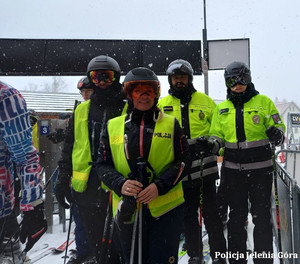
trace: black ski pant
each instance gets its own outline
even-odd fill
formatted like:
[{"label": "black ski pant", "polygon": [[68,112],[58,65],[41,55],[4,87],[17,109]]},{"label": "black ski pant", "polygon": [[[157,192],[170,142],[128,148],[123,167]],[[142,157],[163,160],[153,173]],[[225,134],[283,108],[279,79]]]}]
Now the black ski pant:
[{"label": "black ski pant", "polygon": [[[200,203],[201,182],[199,178],[195,180],[183,182],[183,186],[185,202],[184,207],[184,228],[186,247],[188,255],[191,257],[199,256],[199,218],[198,211]],[[209,240],[210,252],[211,257],[214,258],[215,252],[226,253],[226,241],[223,232],[223,226],[221,220],[217,211],[216,200],[216,190],[215,179],[203,181],[202,193],[203,199],[203,216],[205,227],[207,231]]]},{"label": "black ski pant", "polygon": [[[260,253],[265,252],[270,255],[273,251],[273,240],[271,216],[271,193],[272,189],[273,173],[243,173],[236,171],[230,171],[225,169],[224,174],[226,185],[226,198],[230,209],[229,216],[229,220],[227,225],[228,229],[228,250],[230,254],[238,252],[246,256],[246,249],[247,231],[245,228],[245,224],[248,214],[248,197],[251,205],[250,210],[254,227],[253,233],[254,243],[254,252],[259,254]],[[266,264],[273,263],[273,259],[267,258],[258,258],[253,260],[255,264],[261,263]],[[246,257],[238,259],[234,257],[229,258],[230,263],[238,264],[247,263]]]},{"label": "black ski pant", "polygon": [[[160,217],[154,218],[147,207],[147,205],[143,205],[143,212],[142,239],[143,243],[142,256],[142,264],[151,264],[178,263],[178,256],[179,242],[181,230],[181,225],[183,217],[183,205],[178,206]],[[125,264],[130,264],[130,256],[132,239],[133,229],[133,224],[129,224],[127,225],[122,225],[122,229],[120,233],[121,242],[123,254],[125,260]],[[135,258],[134,263],[137,263],[138,255],[138,231],[136,235]]]},{"label": "black ski pant", "polygon": [[11,214],[0,219],[0,249],[1,255],[9,255],[13,254],[20,249],[21,246],[19,240],[20,231],[19,228],[19,224],[17,220],[17,217],[14,211],[12,211]]},{"label": "black ski pant", "polygon": [[[95,204],[91,204],[77,203],[79,216],[87,235],[88,243],[91,248],[92,255],[99,261],[100,255],[101,255],[102,243],[101,241],[102,239],[107,212],[109,192],[105,193],[102,189],[98,191],[101,192],[101,199],[99,203]],[[111,251],[111,256],[109,264],[116,264],[120,263],[120,259],[117,248],[118,241],[114,235]],[[78,194],[77,199],[78,201]]]}]

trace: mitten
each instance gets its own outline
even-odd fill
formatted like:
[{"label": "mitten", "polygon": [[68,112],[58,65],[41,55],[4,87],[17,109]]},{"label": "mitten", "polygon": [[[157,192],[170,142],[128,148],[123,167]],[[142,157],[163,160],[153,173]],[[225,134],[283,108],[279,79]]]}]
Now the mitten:
[{"label": "mitten", "polygon": [[44,211],[44,205],[43,203],[34,207],[34,210],[29,211],[25,211],[22,223],[20,235],[20,242],[25,243],[27,239],[27,241],[25,249],[25,252],[28,252],[47,230],[47,222],[45,218]]},{"label": "mitten", "polygon": [[282,143],[283,143],[284,139],[284,136],[282,131],[276,127],[273,126],[269,127],[266,131],[266,133],[271,143],[275,145],[276,146]]}]

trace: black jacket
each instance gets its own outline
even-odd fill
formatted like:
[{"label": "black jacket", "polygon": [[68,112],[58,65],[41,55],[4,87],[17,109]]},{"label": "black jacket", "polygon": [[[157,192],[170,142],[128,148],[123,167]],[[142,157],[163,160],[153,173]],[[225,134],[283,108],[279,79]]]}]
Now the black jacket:
[{"label": "black jacket", "polygon": [[[121,84],[117,83],[118,84],[113,84],[103,91],[99,88],[95,88],[95,92],[92,94],[88,120],[89,136],[93,163],[97,160],[97,156],[99,144],[100,135],[107,121],[112,118],[121,115],[125,104],[124,101],[125,98],[122,89]],[[70,119],[68,128],[66,130],[66,136],[62,152],[61,158],[58,163],[59,165],[59,181],[63,181],[70,182],[72,174],[72,155],[74,140],[74,115]],[[73,192],[76,203],[81,204],[98,204],[100,199],[99,192],[100,182],[97,176],[94,165],[90,172],[87,189],[84,193]]]},{"label": "black jacket", "polygon": [[[133,176],[137,171],[137,158],[140,157],[140,127],[142,118],[144,119],[143,136],[143,157],[145,161],[147,161],[150,149],[155,124],[154,117],[157,118],[159,113],[158,109],[151,109],[145,112],[142,112],[135,109],[127,114],[125,125],[125,134],[127,135],[128,143],[128,155],[129,157],[128,162]],[[159,195],[162,195],[166,193],[173,187],[173,183],[180,171],[182,162],[186,165],[185,166],[180,178],[179,181],[185,176],[191,165],[190,153],[187,141],[177,120],[176,119],[174,135],[174,147],[175,159],[172,165],[158,177],[153,180],[158,189]],[[126,180],[123,175],[118,172],[114,169],[107,130],[107,125],[100,142],[99,154],[99,158],[97,162],[97,168],[98,174],[102,181],[117,194],[121,197],[121,190],[122,186]]]}]

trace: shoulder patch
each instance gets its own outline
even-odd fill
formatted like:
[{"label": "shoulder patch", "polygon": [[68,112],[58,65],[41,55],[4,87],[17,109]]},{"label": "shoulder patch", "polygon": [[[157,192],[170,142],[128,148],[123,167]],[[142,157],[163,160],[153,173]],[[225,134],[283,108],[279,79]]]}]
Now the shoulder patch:
[{"label": "shoulder patch", "polygon": [[275,114],[271,116],[273,117],[272,118],[275,124],[281,123],[281,120],[279,114]]},{"label": "shoulder patch", "polygon": [[163,109],[163,111],[173,111],[173,106],[164,106]]},{"label": "shoulder patch", "polygon": [[223,108],[225,109],[220,109],[219,113],[221,116],[221,114],[229,112],[229,108]]}]

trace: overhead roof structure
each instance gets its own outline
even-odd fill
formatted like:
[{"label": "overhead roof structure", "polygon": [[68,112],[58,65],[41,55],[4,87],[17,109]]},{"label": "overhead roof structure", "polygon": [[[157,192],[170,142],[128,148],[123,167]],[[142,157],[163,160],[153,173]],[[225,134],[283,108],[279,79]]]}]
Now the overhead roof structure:
[{"label": "overhead roof structure", "polygon": [[39,92],[19,91],[26,100],[27,108],[35,110],[38,113],[65,113],[72,112],[74,108],[75,100],[83,101],[82,96],[78,93],[53,93]]},{"label": "overhead roof structure", "polygon": [[0,39],[0,75],[13,76],[34,76],[75,75],[85,75],[88,62],[93,58],[100,55],[107,55],[116,59],[120,65],[123,74],[136,67],[147,67],[151,69],[158,75],[164,75],[168,65],[172,61],[179,58],[188,60],[193,66],[195,76],[202,74],[201,61],[201,40],[110,40],[56,39]]}]

